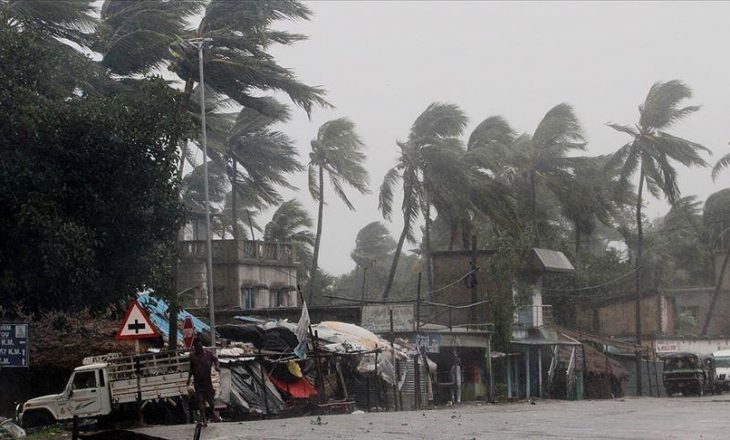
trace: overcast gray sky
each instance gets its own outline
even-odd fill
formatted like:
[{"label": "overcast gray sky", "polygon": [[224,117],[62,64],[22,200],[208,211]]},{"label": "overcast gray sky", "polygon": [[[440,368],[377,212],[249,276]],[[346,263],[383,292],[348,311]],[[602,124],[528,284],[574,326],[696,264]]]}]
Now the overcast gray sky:
[{"label": "overcast gray sky", "polygon": [[[351,212],[328,191],[320,265],[334,274],[346,273],[355,265],[349,257],[358,230],[371,221],[382,220],[377,209],[377,189],[396,156],[395,139],[404,139],[413,120],[434,100],[459,104],[471,118],[467,134],[482,120],[491,115],[504,115],[516,130],[531,132],[548,109],[561,102],[573,104],[586,132],[589,155],[608,154],[627,142],[624,136],[605,126],[606,122],[634,123],[638,109],[653,81],[682,79],[696,91],[693,103],[703,104],[702,110],[676,126],[675,132],[703,144],[715,152],[711,163],[730,151],[730,64],[728,49],[730,42],[730,3],[628,2],[515,3],[469,2],[308,2],[315,15],[310,22],[285,23],[279,27],[309,35],[310,40],[272,51],[282,65],[292,68],[305,83],[324,86],[336,110],[314,112],[311,122],[300,109],[283,130],[297,141],[303,161],[307,160],[310,142],[322,122],[345,115],[354,121],[367,147],[372,195],[352,195],[358,211]],[[680,185],[683,195],[698,195],[703,199],[716,190],[730,186],[730,170],[713,183],[708,169],[680,170]],[[650,200],[648,213],[651,217],[666,213],[667,203]],[[294,195],[316,214],[316,208],[305,189]],[[389,226],[396,237],[402,224],[397,215]],[[305,174],[293,178],[299,187],[306,188]]]}]

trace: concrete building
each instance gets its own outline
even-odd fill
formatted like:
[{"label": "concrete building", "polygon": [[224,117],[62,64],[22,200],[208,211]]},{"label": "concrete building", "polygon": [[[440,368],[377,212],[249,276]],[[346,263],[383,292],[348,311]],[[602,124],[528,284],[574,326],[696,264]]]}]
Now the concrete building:
[{"label": "concrete building", "polygon": [[[725,252],[716,253],[715,264],[716,280],[723,274],[723,282],[719,286],[686,288],[673,288],[644,292],[641,302],[642,322],[642,334],[646,340],[664,337],[693,337],[701,335],[705,321],[709,319],[707,337],[722,337],[730,335],[730,270],[722,271],[722,264],[725,260]],[[626,294],[611,298],[585,303],[575,304],[575,325],[581,330],[604,336],[631,338],[635,337],[635,297],[633,291]]]},{"label": "concrete building", "polygon": [[[246,240],[221,239],[212,241],[213,277],[216,310],[234,309],[247,310],[299,306],[299,301],[296,286],[298,263],[295,258],[294,244]],[[178,291],[186,291],[183,300],[183,307],[207,307],[206,252],[206,240],[187,240],[179,242],[180,256],[178,275]]]}]

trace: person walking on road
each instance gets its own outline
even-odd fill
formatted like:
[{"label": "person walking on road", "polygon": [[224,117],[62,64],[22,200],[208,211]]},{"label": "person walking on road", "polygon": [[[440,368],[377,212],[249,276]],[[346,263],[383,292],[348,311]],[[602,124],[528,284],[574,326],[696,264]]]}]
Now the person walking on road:
[{"label": "person walking on road", "polygon": [[450,371],[452,384],[451,389],[451,394],[452,402],[457,403],[461,403],[462,381],[462,369],[460,360],[454,349],[453,358],[453,363]]},{"label": "person walking on road", "polygon": [[190,386],[191,376],[194,380],[194,386],[196,399],[199,407],[200,415],[200,424],[207,427],[207,416],[205,407],[207,403],[211,410],[213,421],[219,421],[220,420],[215,411],[214,392],[211,376],[212,368],[220,371],[217,357],[212,353],[204,349],[201,338],[196,338],[193,342],[193,350],[190,354],[190,364],[187,385]]}]

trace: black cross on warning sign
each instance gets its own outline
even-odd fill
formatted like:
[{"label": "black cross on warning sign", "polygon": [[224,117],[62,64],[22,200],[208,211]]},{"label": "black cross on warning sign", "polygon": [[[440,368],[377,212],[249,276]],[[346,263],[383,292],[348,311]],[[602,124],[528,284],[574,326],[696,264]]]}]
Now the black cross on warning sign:
[{"label": "black cross on warning sign", "polygon": [[139,323],[137,319],[136,318],[133,324],[128,324],[127,327],[129,330],[133,330],[138,335],[140,330],[144,330],[147,326],[143,323]]},{"label": "black cross on warning sign", "polygon": [[131,302],[116,336],[116,339],[139,339],[150,338],[160,336],[145,311],[136,300]]}]

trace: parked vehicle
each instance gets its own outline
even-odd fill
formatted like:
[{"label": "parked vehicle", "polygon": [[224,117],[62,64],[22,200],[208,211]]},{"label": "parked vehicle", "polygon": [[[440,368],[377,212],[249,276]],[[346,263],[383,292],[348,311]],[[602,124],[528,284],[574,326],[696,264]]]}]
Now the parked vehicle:
[{"label": "parked vehicle", "polygon": [[[114,353],[102,356],[85,358],[82,366],[76,367],[62,393],[31,398],[19,407],[19,419],[24,427],[41,426],[74,418],[92,418],[107,417],[116,419],[136,415],[141,407],[143,414],[162,416],[164,422],[186,422],[189,418],[187,399],[188,389],[187,382],[189,363],[187,352],[170,351],[132,356],[122,356]],[[219,388],[218,374],[213,375],[214,385]]]},{"label": "parked vehicle", "polygon": [[706,392],[717,394],[721,393],[721,387],[716,378],[715,367],[715,358],[711,355],[701,355],[693,353],[674,353],[664,357],[664,365],[663,380],[666,394],[670,396],[681,392],[684,395],[694,394],[700,396],[704,395]]},{"label": "parked vehicle", "polygon": [[722,390],[726,391],[730,390],[730,350],[721,350],[713,353],[713,357],[715,358],[715,363],[717,380]]}]

